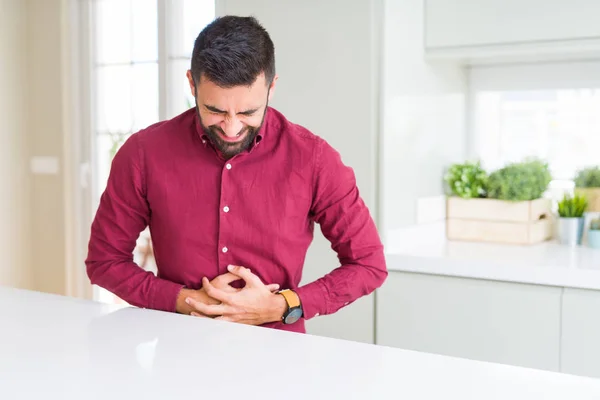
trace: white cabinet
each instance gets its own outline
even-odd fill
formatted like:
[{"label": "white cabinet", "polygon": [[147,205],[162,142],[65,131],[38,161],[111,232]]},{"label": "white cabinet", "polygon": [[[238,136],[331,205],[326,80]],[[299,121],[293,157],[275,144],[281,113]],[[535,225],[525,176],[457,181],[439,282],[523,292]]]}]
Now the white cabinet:
[{"label": "white cabinet", "polygon": [[377,295],[376,340],[377,344],[459,357],[555,371],[559,370],[560,312],[561,288],[420,274],[397,272],[390,272],[388,279]]},{"label": "white cabinet", "polygon": [[572,289],[565,289],[563,297],[561,346],[561,372],[573,374],[600,378],[600,292],[588,290]]},{"label": "white cabinet", "polygon": [[428,52],[445,51],[469,54],[491,48],[504,47],[506,53],[518,53],[520,47],[535,49],[546,52],[559,51],[572,51],[585,43],[585,51],[590,42],[594,42],[595,49],[600,38],[600,0],[560,0],[556,1],[540,0],[424,0],[425,46]]}]

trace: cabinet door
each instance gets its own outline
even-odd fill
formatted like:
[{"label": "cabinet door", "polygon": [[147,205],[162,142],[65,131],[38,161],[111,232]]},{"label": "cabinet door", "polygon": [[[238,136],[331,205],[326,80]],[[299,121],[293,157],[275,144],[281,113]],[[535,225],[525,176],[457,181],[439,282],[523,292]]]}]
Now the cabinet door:
[{"label": "cabinet door", "polygon": [[412,350],[455,356],[463,358],[556,371],[559,370],[560,288],[549,287],[411,273],[391,272],[386,283],[377,293],[376,336],[377,344]]},{"label": "cabinet door", "polygon": [[553,41],[567,41],[587,39],[600,37],[600,2],[596,0],[579,0],[559,1],[537,0],[425,0],[425,26],[426,48],[443,48],[544,42]]},{"label": "cabinet door", "polygon": [[600,378],[600,295],[598,291],[574,289],[565,289],[563,297],[561,346],[561,372]]}]

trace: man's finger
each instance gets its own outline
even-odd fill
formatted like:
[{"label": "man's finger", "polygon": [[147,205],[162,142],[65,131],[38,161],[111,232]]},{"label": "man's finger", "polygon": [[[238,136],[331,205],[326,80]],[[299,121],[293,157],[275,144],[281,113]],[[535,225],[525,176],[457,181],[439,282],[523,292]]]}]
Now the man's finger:
[{"label": "man's finger", "polygon": [[263,286],[265,285],[263,283],[258,276],[254,274],[247,268],[240,266],[229,265],[228,270],[232,273],[243,279],[246,283],[246,284],[254,287]]},{"label": "man's finger", "polygon": [[232,299],[231,298],[231,294],[223,290],[219,289],[212,285],[208,279],[205,276],[202,280],[203,286],[202,286],[207,295],[223,303],[230,303]]},{"label": "man's finger", "polygon": [[186,299],[186,301],[189,305],[193,307],[196,311],[195,313],[199,313],[205,316],[220,316],[229,312],[230,312],[230,307],[226,305],[221,304],[217,305],[208,305],[201,302],[196,301],[190,298]]},{"label": "man's finger", "polygon": [[220,289],[226,292],[227,293],[236,293],[240,291],[242,289],[235,288],[231,286],[228,285]]},{"label": "man's finger", "polygon": [[270,284],[265,287],[267,287],[269,291],[274,292],[278,291],[280,287],[280,285],[278,284]]},{"label": "man's finger", "polygon": [[215,286],[219,286],[228,285],[233,282],[241,279],[240,277],[230,272],[226,273],[218,276],[211,281],[211,283]]},{"label": "man's finger", "polygon": [[190,315],[196,317],[207,318],[207,316],[196,312],[191,312]]}]

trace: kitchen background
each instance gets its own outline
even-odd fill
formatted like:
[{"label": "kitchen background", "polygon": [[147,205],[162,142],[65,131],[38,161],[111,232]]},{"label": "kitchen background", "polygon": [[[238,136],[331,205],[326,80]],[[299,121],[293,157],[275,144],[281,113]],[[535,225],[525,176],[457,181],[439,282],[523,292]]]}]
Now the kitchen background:
[{"label": "kitchen background", "polygon": [[[600,303],[600,264],[597,213],[600,209],[594,188],[600,183],[600,65],[600,2],[593,0],[550,1],[534,0],[332,0],[326,1],[210,0],[0,0],[0,255],[0,285],[118,303],[119,299],[89,284],[83,264],[91,222],[115,152],[126,136],[155,121],[176,115],[192,105],[185,77],[195,36],[216,14],[256,15],[271,34],[276,46],[279,87],[272,105],[329,141],[355,170],[362,195],[375,216],[389,255],[390,278],[381,290],[330,316],[309,321],[308,329],[313,334],[600,377],[600,324],[593,322]],[[319,232],[308,254],[304,281],[311,281],[337,265],[337,258]],[[141,234],[135,260],[145,268],[154,269],[149,233]]]}]

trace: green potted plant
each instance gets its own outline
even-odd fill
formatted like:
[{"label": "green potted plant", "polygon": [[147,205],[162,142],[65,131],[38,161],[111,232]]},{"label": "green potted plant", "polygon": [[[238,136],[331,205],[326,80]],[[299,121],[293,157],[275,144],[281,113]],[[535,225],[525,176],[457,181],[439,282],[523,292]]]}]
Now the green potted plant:
[{"label": "green potted plant", "polygon": [[573,196],[565,194],[563,198],[558,204],[558,212],[559,216],[558,225],[558,239],[560,243],[571,246],[576,246],[581,244],[584,227],[584,220],[583,216],[587,208],[588,204],[586,197],[576,194]]},{"label": "green potted plant", "polygon": [[487,172],[481,167],[480,162],[475,162],[469,161],[464,163],[454,164],[449,168],[445,176],[445,180],[452,195],[465,199],[474,198],[482,198],[486,196],[486,192],[488,176]]},{"label": "green potted plant", "polygon": [[575,193],[586,197],[589,203],[587,211],[594,212],[600,212],[600,167],[596,166],[597,167],[588,167],[583,169],[578,172],[574,180],[575,184]]},{"label": "green potted plant", "polygon": [[600,217],[591,220],[588,232],[588,246],[596,249],[600,249]]},{"label": "green potted plant", "polygon": [[492,173],[489,178],[488,187],[489,197],[496,199],[510,201],[527,201],[541,199],[551,180],[551,175],[547,164],[539,160],[533,159],[523,162],[510,164]]},{"label": "green potted plant", "polygon": [[470,162],[452,165],[445,176],[445,181],[448,185],[450,195],[447,200],[447,212],[446,225],[447,237],[451,240],[464,240],[521,244],[531,244],[547,240],[552,236],[551,209],[552,204],[550,200],[543,197],[551,179],[548,164],[536,159],[530,159],[522,162],[508,164],[503,168],[489,174],[477,163]]}]

